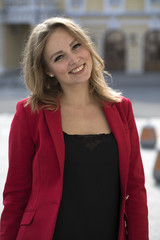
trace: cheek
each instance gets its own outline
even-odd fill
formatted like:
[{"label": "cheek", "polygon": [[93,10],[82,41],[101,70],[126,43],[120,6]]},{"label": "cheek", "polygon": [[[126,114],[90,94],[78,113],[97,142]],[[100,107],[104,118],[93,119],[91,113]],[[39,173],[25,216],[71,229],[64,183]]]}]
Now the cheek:
[{"label": "cheek", "polygon": [[67,70],[67,67],[63,65],[63,66],[58,67],[54,70],[58,73],[56,74],[66,74]]},{"label": "cheek", "polygon": [[92,66],[92,60],[90,52],[85,50],[84,54],[84,58],[85,57],[87,61],[89,61]]},{"label": "cheek", "polygon": [[84,57],[89,58],[90,56],[90,52],[85,48],[83,48],[81,53],[82,53]]},{"label": "cheek", "polygon": [[55,75],[58,75],[66,73],[67,69],[65,65],[60,65],[62,64],[58,65],[57,65],[53,67],[54,66],[51,67],[52,71]]},{"label": "cheek", "polygon": [[93,64],[93,61],[90,53],[88,53],[88,59],[90,67],[92,68]]}]

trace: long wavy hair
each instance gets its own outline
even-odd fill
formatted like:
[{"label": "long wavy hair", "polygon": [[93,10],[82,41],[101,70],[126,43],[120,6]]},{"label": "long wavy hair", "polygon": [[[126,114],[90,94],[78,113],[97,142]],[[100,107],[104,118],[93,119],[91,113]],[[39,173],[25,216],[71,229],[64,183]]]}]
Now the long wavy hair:
[{"label": "long wavy hair", "polygon": [[[47,75],[45,71],[46,68],[43,55],[45,46],[47,40],[54,31],[59,27],[63,28],[70,34],[79,42],[90,52],[92,59],[93,63],[93,67],[91,72],[91,76],[89,80],[89,88],[90,94],[94,94],[100,101],[107,102],[121,102],[121,94],[109,87],[106,83],[104,76],[104,63],[100,56],[95,51],[93,43],[86,30],[82,28],[71,19],[63,17],[53,17],[55,18],[50,18],[39,24],[33,29],[30,35],[25,48],[23,58],[23,72],[26,86],[31,93],[27,103],[31,105],[32,110],[37,110],[41,107],[50,110],[58,110],[59,101],[58,100],[63,91],[58,81],[55,77],[53,78]],[[105,74],[111,77],[109,73],[105,71]]]}]

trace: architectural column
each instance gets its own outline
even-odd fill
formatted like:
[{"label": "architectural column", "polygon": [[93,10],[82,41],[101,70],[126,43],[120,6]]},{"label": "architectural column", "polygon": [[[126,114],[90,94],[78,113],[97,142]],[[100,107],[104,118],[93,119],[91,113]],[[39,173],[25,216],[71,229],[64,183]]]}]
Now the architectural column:
[{"label": "architectural column", "polygon": [[141,73],[144,71],[143,66],[143,48],[142,44],[143,36],[145,32],[146,26],[140,26],[138,27],[137,25],[132,27],[126,26],[125,28],[127,39],[127,43],[126,41],[127,47],[126,66],[126,72],[129,73]]}]

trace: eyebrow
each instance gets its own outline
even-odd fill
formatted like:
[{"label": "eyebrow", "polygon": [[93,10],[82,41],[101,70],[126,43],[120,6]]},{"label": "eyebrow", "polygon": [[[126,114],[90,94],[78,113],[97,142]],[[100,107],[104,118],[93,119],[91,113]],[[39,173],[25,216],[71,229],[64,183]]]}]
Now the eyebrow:
[{"label": "eyebrow", "polygon": [[[58,51],[52,54],[49,59],[50,60],[55,56],[64,52],[61,50],[59,51]],[[74,39],[73,40],[69,45],[70,47],[74,46],[72,45],[78,40]]]}]

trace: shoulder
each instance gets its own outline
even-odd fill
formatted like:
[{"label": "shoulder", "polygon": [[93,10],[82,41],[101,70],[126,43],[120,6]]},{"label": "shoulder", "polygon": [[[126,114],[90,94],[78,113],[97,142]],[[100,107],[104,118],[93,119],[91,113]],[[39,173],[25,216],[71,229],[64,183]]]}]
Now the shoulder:
[{"label": "shoulder", "polygon": [[17,102],[16,111],[16,112],[13,119],[11,127],[12,128],[12,132],[17,132],[18,130],[23,132],[24,135],[26,132],[30,133],[30,137],[31,136],[33,141],[35,142],[36,140],[35,141],[38,132],[38,128],[39,122],[41,118],[42,112],[42,110],[34,112],[33,112],[29,103],[28,102],[29,98],[27,98]]},{"label": "shoulder", "polygon": [[25,110],[23,109],[27,106],[28,110],[32,111],[31,110],[31,109],[30,105],[27,105],[28,100],[30,99],[28,98],[24,98],[26,99],[23,99],[17,102],[16,109],[16,111],[20,111]]},{"label": "shoulder", "polygon": [[27,98],[23,99],[17,102],[16,108],[16,112],[14,118],[18,120],[19,119],[21,121],[27,121],[29,125],[36,125],[39,120],[41,113],[42,115],[42,110],[36,111],[32,111],[31,106],[28,101],[29,99],[30,98]]},{"label": "shoulder", "polygon": [[119,113],[119,115],[120,115],[122,119],[126,119],[128,121],[132,120],[130,119],[135,117],[134,116],[132,105],[132,101],[131,103],[130,99],[127,98],[122,96],[121,99],[121,101],[117,103],[112,104],[116,107],[116,108]]},{"label": "shoulder", "polygon": [[132,111],[132,104],[130,100],[130,99],[127,98],[123,96],[121,96],[120,95],[119,100],[118,102],[102,102],[104,108],[105,107],[110,107],[116,110],[120,113],[125,113],[123,114],[127,115],[129,111]]},{"label": "shoulder", "polygon": [[121,101],[114,103],[110,104],[113,106],[114,106],[120,111],[126,112],[127,115],[127,111],[128,112],[131,107],[132,109],[132,102],[130,101],[131,100],[123,96],[120,97]]},{"label": "shoulder", "polygon": [[123,96],[122,95],[121,100],[120,102],[115,103],[117,107],[126,109],[132,105],[131,101],[129,101],[131,100],[127,98]]},{"label": "shoulder", "polygon": [[33,111],[31,108],[31,106],[29,102],[29,98],[24,98],[26,99],[23,99],[17,102],[16,109],[16,113],[23,114],[23,113],[29,117],[30,115],[30,117],[32,116],[36,117],[34,116],[39,115],[42,110],[37,111]]}]

